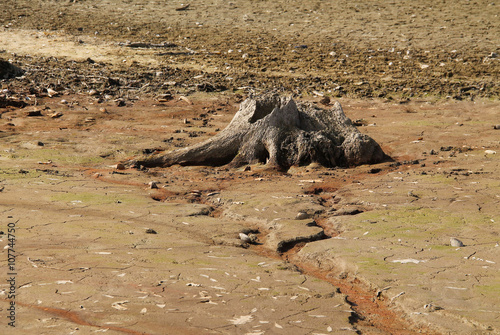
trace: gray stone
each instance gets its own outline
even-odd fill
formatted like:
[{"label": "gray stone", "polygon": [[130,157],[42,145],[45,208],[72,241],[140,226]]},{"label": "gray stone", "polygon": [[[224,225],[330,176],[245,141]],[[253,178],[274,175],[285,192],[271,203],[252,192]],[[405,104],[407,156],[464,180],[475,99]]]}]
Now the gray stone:
[{"label": "gray stone", "polygon": [[0,79],[8,79],[16,77],[21,76],[24,74],[24,70],[12,64],[7,61],[3,60],[0,59]]}]

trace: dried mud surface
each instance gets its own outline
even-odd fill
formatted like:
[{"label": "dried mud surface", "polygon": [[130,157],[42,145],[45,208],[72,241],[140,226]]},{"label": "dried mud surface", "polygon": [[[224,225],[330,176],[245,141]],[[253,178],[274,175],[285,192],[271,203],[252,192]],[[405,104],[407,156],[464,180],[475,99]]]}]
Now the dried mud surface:
[{"label": "dried mud surface", "polygon": [[[499,232],[500,166],[498,4],[485,1],[400,2],[322,1],[199,1],[184,9],[180,1],[5,1],[1,5],[0,56],[26,71],[23,76],[0,81],[0,224],[3,268],[7,268],[7,222],[16,222],[16,329],[6,325],[8,284],[0,284],[1,333],[30,334],[275,334],[500,334]],[[273,89],[328,108],[328,100],[337,99],[360,130],[375,139],[395,161],[349,169],[326,169],[315,165],[292,168],[284,174],[256,165],[234,170],[223,167],[174,167],[143,170],[117,168],[117,163],[144,154],[153,154],[202,141],[226,127],[245,96]],[[256,242],[249,245],[240,239],[239,233],[251,234]],[[450,246],[450,237],[462,240],[464,247]]]},{"label": "dried mud surface", "polygon": [[[314,91],[334,96],[391,98],[396,99],[427,95],[463,99],[500,96],[498,34],[500,30],[498,5],[490,1],[408,1],[337,1],[333,3],[322,1],[200,1],[179,12],[181,1],[34,1],[4,0],[0,23],[6,30],[29,29],[41,31],[53,40],[59,33],[69,37],[74,44],[72,55],[86,59],[88,55],[76,49],[97,43],[110,43],[115,46],[136,42],[134,52],[115,51],[114,56],[123,55],[121,67],[132,71],[135,81],[147,83],[152,92],[169,89],[163,82],[176,82],[176,86],[194,86],[202,90],[218,90],[250,87],[256,90],[282,89],[297,95],[310,94]],[[73,86],[75,70],[45,83],[52,85]],[[99,56],[91,59],[104,62],[104,70],[112,77],[109,61],[100,49]],[[4,35],[2,43],[23,43],[24,38],[11,39]],[[164,72],[157,81],[151,80],[159,70]],[[16,58],[21,63],[31,63],[31,58]],[[64,66],[86,68],[85,63]],[[53,59],[48,59],[46,67],[54,66]],[[50,51],[46,56],[60,58]],[[152,68],[146,63],[150,60],[156,65]],[[41,48],[50,47],[50,41]]]}]

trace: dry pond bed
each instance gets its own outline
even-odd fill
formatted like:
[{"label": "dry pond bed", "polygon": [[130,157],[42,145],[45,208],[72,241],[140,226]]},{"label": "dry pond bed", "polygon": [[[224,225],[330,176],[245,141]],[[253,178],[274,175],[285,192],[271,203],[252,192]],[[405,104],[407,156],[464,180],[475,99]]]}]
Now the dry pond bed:
[{"label": "dry pond bed", "polygon": [[[0,266],[16,274],[1,279],[1,333],[40,334],[315,334],[500,334],[499,229],[500,173],[498,5],[490,1],[399,1],[397,6],[387,1],[233,1],[205,0],[187,5],[177,1],[45,1],[5,0],[0,25],[0,58],[22,68],[8,72],[18,77],[4,80],[5,63],[0,63],[0,223],[2,254]],[[271,90],[326,109],[339,101],[360,132],[373,138],[394,161],[351,168],[326,168],[313,164],[278,172],[258,163],[233,167],[178,167],[134,169],[118,164],[145,155],[153,155],[199,143],[222,132],[246,96]],[[8,325],[12,296],[15,290],[15,329]]]}]

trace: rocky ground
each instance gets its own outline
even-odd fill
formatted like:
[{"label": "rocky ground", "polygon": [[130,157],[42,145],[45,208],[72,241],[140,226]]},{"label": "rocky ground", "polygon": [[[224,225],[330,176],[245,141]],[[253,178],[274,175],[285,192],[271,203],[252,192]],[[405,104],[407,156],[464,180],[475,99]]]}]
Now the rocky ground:
[{"label": "rocky ground", "polygon": [[[16,329],[8,326],[9,284],[2,279],[2,330],[14,334],[88,334],[98,332],[138,334],[415,334],[500,334],[499,229],[500,175],[499,108],[498,5],[485,1],[437,2],[339,1],[331,4],[320,1],[197,1],[187,6],[179,2],[131,1],[6,1],[0,23],[0,57],[26,71],[15,78],[3,79],[0,95],[0,217],[2,236],[2,268],[15,267]],[[338,100],[359,129],[376,140],[393,161],[371,166],[327,169],[316,165],[292,168],[284,174],[256,164],[236,170],[223,167],[170,167],[145,170],[124,169],[116,164],[136,156],[158,153],[196,143],[215,135],[228,124],[243,98],[272,89],[328,109],[329,101]],[[15,265],[8,258],[9,227],[15,225]],[[251,235],[253,243],[242,242],[239,233]],[[0,72],[7,73],[7,63],[0,63]]]}]

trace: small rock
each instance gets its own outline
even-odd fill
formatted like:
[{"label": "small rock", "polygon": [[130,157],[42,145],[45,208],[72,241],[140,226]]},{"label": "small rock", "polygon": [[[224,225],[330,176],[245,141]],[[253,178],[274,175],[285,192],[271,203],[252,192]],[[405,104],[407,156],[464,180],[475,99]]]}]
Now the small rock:
[{"label": "small rock", "polygon": [[52,118],[58,118],[64,115],[60,112],[55,112],[51,114],[48,115]]},{"label": "small rock", "polygon": [[117,107],[121,107],[126,106],[126,103],[124,99],[123,98],[119,98],[115,100],[116,105]]},{"label": "small rock", "polygon": [[367,124],[366,120],[362,119],[356,119],[353,123],[354,125],[359,127],[360,126],[366,126]]},{"label": "small rock", "polygon": [[170,93],[167,93],[163,94],[157,97],[157,100],[160,102],[166,102],[172,100],[174,98],[172,94]]},{"label": "small rock", "polygon": [[494,125],[493,128],[497,130],[499,130],[500,128],[500,124],[498,125]]},{"label": "small rock", "polygon": [[52,89],[48,88],[47,91],[48,96],[50,97],[54,97],[59,95],[59,92],[56,91]]},{"label": "small rock", "polygon": [[464,246],[463,242],[458,239],[452,237],[451,239],[450,237],[450,245],[453,247],[464,247]]},{"label": "small rock", "polygon": [[252,233],[248,233],[248,235],[244,233],[239,233],[239,238],[244,242],[250,244],[256,244],[257,242],[257,235]]},{"label": "small rock", "polygon": [[124,164],[120,163],[116,164],[115,168],[118,170],[125,170],[126,168]]},{"label": "small rock", "polygon": [[307,213],[302,211],[298,213],[295,218],[297,220],[302,220],[309,219],[311,216]]},{"label": "small rock", "polygon": [[319,102],[324,105],[330,105],[331,101],[329,97],[327,96],[326,96],[322,98]]},{"label": "small rock", "polygon": [[431,155],[437,155],[438,153],[433,149],[431,149],[429,153]]},{"label": "small rock", "polygon": [[6,61],[0,59],[0,79],[7,79],[16,77],[21,76],[24,74],[24,70]]},{"label": "small rock", "polygon": [[199,190],[192,190],[190,193],[190,195],[197,197],[200,197],[202,194],[203,193]]},{"label": "small rock", "polygon": [[188,98],[184,96],[180,96],[179,98],[179,102],[181,100],[186,102],[187,103],[191,105],[193,104]]},{"label": "small rock", "polygon": [[411,197],[413,197],[417,199],[418,199],[421,197],[417,194],[413,193],[413,190],[411,190],[408,192],[408,196]]},{"label": "small rock", "polygon": [[148,234],[157,234],[157,232],[153,229],[149,228],[147,229],[146,229],[145,233]]},{"label": "small rock", "polygon": [[100,94],[94,89],[92,89],[88,91],[88,93],[90,96],[94,96]]},{"label": "small rock", "polygon": [[190,4],[180,4],[182,5],[174,10],[178,11],[182,11],[187,10],[190,6]]},{"label": "small rock", "polygon": [[239,237],[243,242],[250,243],[251,241],[250,237],[246,234],[242,233],[239,233]]},{"label": "small rock", "polygon": [[152,181],[148,183],[150,189],[158,189],[158,187],[157,182],[153,181]]},{"label": "small rock", "polygon": [[439,310],[443,310],[443,308],[439,306],[436,306],[432,304],[426,304],[425,306],[424,304],[424,309],[425,309],[431,312]]},{"label": "small rock", "polygon": [[106,108],[102,107],[100,107],[99,110],[102,114],[103,113],[108,114],[108,112]]},{"label": "small rock", "polygon": [[93,117],[87,117],[84,121],[84,122],[89,123],[95,122],[97,120]]},{"label": "small rock", "polygon": [[249,239],[250,237],[250,243],[252,244],[256,244],[257,242],[257,235],[252,233],[251,233],[249,234],[248,235]]},{"label": "small rock", "polygon": [[496,154],[496,151],[492,150],[485,150],[485,154],[490,155]]}]

